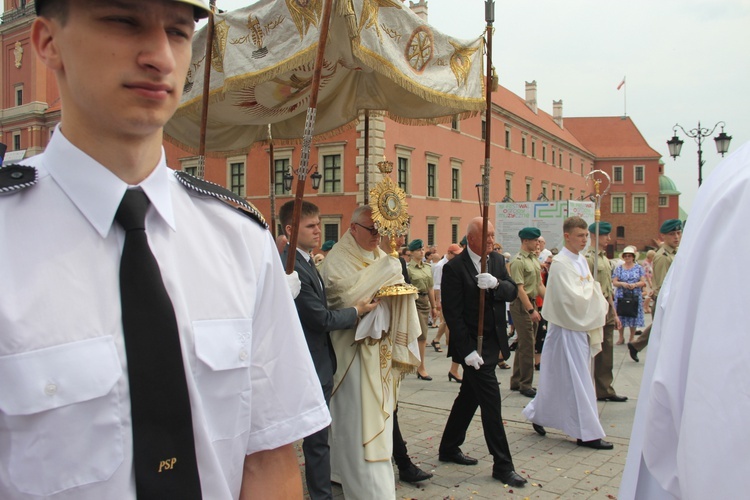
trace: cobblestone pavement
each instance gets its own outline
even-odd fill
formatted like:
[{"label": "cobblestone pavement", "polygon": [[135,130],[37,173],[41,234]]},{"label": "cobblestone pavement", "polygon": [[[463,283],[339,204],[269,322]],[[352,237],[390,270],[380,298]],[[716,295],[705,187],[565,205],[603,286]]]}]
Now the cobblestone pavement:
[{"label": "cobblestone pavement", "polygon": [[[614,386],[617,392],[630,398],[624,403],[598,402],[600,418],[608,439],[614,443],[614,450],[602,451],[578,447],[573,439],[557,430],[548,428],[546,437],[538,436],[520,412],[530,399],[508,389],[511,370],[497,370],[502,400],[502,413],[516,471],[529,481],[524,488],[507,487],[491,477],[492,461],[485,444],[478,410],[461,451],[480,460],[477,466],[464,466],[438,461],[438,448],[445,423],[460,385],[447,379],[450,362],[445,356],[447,348],[443,346],[444,353],[437,353],[428,343],[427,368],[434,381],[418,380],[415,375],[407,376],[400,388],[399,421],[412,461],[433,474],[433,478],[416,485],[398,481],[398,472],[396,468],[396,498],[401,499],[590,499],[616,499],[624,466],[640,383],[647,350],[640,352],[641,363],[634,363],[629,357],[626,345],[614,345]],[[341,488],[334,485],[334,499],[344,499]],[[297,446],[301,466],[304,461],[299,442]],[[430,341],[435,337],[436,329],[431,328],[428,337]]]}]

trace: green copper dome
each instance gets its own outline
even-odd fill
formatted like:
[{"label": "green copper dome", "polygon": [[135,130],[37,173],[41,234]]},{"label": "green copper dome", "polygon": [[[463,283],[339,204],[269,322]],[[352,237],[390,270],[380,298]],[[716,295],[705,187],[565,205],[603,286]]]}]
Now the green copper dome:
[{"label": "green copper dome", "polygon": [[677,189],[675,184],[670,178],[665,175],[661,175],[659,178],[659,185],[660,195],[679,195],[681,194]]}]

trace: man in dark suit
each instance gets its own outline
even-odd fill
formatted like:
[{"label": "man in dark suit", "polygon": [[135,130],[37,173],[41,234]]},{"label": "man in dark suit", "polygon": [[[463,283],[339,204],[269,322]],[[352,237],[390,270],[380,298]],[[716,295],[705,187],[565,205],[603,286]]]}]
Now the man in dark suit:
[{"label": "man in dark suit", "polygon": [[[451,334],[448,354],[454,361],[463,364],[463,379],[460,391],[454,403],[443,433],[439,449],[439,460],[464,465],[475,465],[479,461],[463,454],[460,448],[477,407],[481,407],[482,422],[486,443],[494,461],[492,477],[506,484],[517,487],[524,486],[527,481],[515,472],[501,416],[501,402],[496,373],[500,352],[506,360],[510,355],[506,333],[505,304],[515,299],[517,295],[517,287],[509,275],[502,255],[493,251],[494,237],[494,227],[489,222],[486,242],[482,240],[482,217],[471,220],[467,230],[467,249],[444,265],[441,285],[443,314]],[[479,293],[485,293],[482,356],[477,351],[479,305]],[[480,259],[483,244],[488,258],[485,274],[480,272]]]},{"label": "man in dark suit", "polygon": [[[353,328],[361,316],[374,309],[376,303],[359,302],[356,306],[337,310],[328,310],[325,289],[309,253],[320,245],[321,227],[318,207],[309,202],[303,201],[298,231],[295,266],[301,285],[300,291],[294,300],[310,352],[327,403],[329,403],[333,386],[333,375],[336,370],[336,358],[330,340],[329,332],[333,330]],[[330,457],[330,450],[328,442],[328,427],[314,434],[305,438],[302,446],[305,459],[305,471],[308,490],[311,499],[332,499]],[[281,207],[279,217],[285,232],[289,236],[292,230],[294,201],[289,201]],[[288,244],[281,254],[282,261],[286,262],[289,249]]]}]

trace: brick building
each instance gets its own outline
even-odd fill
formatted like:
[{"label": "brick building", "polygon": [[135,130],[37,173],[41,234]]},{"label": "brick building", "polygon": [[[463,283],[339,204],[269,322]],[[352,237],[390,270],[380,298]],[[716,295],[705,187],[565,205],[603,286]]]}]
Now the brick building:
[{"label": "brick building", "polygon": [[671,180],[664,176],[664,164],[659,153],[649,146],[630,117],[588,117],[584,118],[568,118],[565,123],[572,132],[595,156],[594,168],[606,172],[612,180],[609,195],[602,198],[602,218],[613,224],[612,243],[613,251],[619,251],[629,244],[641,249],[654,247],[660,225],[663,220],[679,217],[679,193]]},{"label": "brick building", "polygon": [[[658,153],[648,146],[630,118],[563,118],[563,100],[553,102],[551,116],[537,105],[537,82],[527,82],[523,98],[501,86],[494,94],[491,112],[491,206],[504,199],[513,201],[579,199],[591,193],[591,183],[584,178],[593,169],[604,169],[613,177],[612,196],[603,200],[603,216],[617,226],[617,249],[627,244],[652,245],[660,220],[677,215],[679,194],[670,180],[664,177]],[[443,249],[449,244],[460,240],[470,219],[480,214],[476,185],[481,181],[481,167],[484,163],[487,113],[435,126],[407,126],[379,116],[370,118],[369,188],[381,178],[375,164],[384,158],[395,163],[393,177],[407,193],[411,222],[410,238],[420,238]],[[13,161],[42,152],[60,118],[59,94],[54,77],[34,56],[28,33],[34,17],[34,3],[21,0],[6,0],[0,31],[2,58],[0,65],[0,141],[6,143]],[[308,185],[305,196],[320,206],[326,239],[336,239],[348,227],[349,215],[364,199],[364,131],[362,122],[342,133],[313,144],[310,162],[324,175],[321,187],[316,193]],[[271,220],[272,192],[276,208],[293,197],[294,189],[284,192],[283,175],[298,164],[301,146],[275,146],[273,164],[269,160],[269,145],[257,143],[245,153],[225,158],[207,158],[204,177],[249,199]],[[169,166],[192,172],[197,172],[198,158],[165,142]],[[494,219],[494,207],[489,216]]]}]

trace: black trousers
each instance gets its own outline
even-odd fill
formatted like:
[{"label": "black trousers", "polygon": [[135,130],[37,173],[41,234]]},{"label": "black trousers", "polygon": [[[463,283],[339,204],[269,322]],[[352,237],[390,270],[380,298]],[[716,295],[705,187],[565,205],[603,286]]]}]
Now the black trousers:
[{"label": "black trousers", "polygon": [[448,455],[458,452],[466,437],[466,433],[477,408],[481,407],[481,417],[485,440],[489,451],[494,460],[493,471],[502,472],[514,470],[513,464],[501,416],[501,402],[496,373],[496,363],[486,363],[477,370],[462,363],[463,369],[463,381],[458,395],[454,402],[444,430],[439,449],[440,455]]},{"label": "black trousers", "polygon": [[398,406],[393,415],[393,457],[399,471],[408,469],[412,464],[408,454],[407,448],[399,428],[397,415],[398,411]]},{"label": "black trousers", "polygon": [[[305,474],[308,491],[311,499],[316,500],[331,500],[333,497],[331,483],[330,447],[328,441],[329,426],[303,439],[302,447],[305,460]],[[333,387],[333,380],[329,383],[322,386],[327,406],[329,405]]]}]

